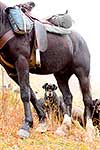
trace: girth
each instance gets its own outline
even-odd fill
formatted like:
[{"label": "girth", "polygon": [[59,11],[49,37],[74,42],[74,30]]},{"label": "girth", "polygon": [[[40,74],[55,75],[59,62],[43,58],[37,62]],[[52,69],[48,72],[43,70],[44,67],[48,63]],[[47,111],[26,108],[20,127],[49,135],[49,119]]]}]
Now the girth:
[{"label": "girth", "polygon": [[[4,47],[7,42],[15,36],[15,35],[12,30],[10,30],[4,34],[0,39],[0,50]],[[14,68],[14,66],[6,61],[4,59],[0,54],[0,62],[2,62],[6,65],[11,68]]]},{"label": "girth", "polygon": [[0,49],[2,49],[7,42],[15,36],[15,35],[12,30],[10,30],[4,34],[0,39]]},{"label": "girth", "polygon": [[0,54],[0,62],[2,62],[7,66],[11,68],[14,68],[14,66],[5,60],[4,59]]}]

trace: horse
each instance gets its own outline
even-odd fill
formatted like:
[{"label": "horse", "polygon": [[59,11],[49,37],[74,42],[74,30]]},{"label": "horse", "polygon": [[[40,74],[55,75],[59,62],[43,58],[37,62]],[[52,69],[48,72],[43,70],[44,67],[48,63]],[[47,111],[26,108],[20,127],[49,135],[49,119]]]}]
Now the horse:
[{"label": "horse", "polygon": [[[89,77],[90,69],[90,55],[87,44],[81,35],[75,31],[71,30],[70,34],[62,35],[47,32],[47,48],[45,52],[40,52],[41,63],[41,67],[34,67],[29,65],[32,49],[34,45],[35,37],[35,30],[33,25],[32,31],[23,35],[19,35],[14,33],[13,37],[8,40],[4,46],[0,49],[0,55],[2,58],[0,61],[1,64],[5,69],[10,78],[14,80],[18,84],[20,88],[20,94],[23,104],[24,110],[24,114],[25,118],[23,123],[18,132],[19,137],[23,137],[27,138],[30,134],[30,129],[33,125],[33,121],[32,114],[30,106],[30,102],[32,103],[38,115],[39,119],[39,124],[36,131],[44,132],[47,130],[46,117],[45,113],[42,108],[35,96],[34,92],[30,86],[29,76],[29,72],[35,74],[45,75],[49,74],[53,74],[57,82],[59,88],[63,96],[64,104],[65,104],[64,117],[62,124],[57,129],[55,132],[58,135],[65,135],[66,133],[65,128],[70,129],[71,127],[71,119],[72,101],[73,97],[69,87],[68,81],[73,74],[75,74],[79,81],[80,87],[82,93],[84,105],[85,106],[84,110],[84,114],[86,129],[86,133],[91,130],[91,137],[93,134],[93,130],[92,115],[93,105],[91,93],[90,88],[90,81]],[[8,20],[7,15],[5,12],[6,5],[0,2],[0,40],[3,35],[10,30],[12,30],[11,26]]]}]

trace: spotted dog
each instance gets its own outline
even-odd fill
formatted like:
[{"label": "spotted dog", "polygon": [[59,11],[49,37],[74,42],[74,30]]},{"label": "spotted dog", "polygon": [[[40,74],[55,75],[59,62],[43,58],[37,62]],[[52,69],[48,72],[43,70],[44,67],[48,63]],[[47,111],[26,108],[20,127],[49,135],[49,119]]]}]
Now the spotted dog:
[{"label": "spotted dog", "polygon": [[53,118],[54,120],[58,120],[61,124],[63,117],[64,107],[64,103],[62,98],[57,96],[56,92],[55,91],[57,88],[58,87],[54,84],[50,84],[46,83],[41,87],[45,90],[44,97],[44,104],[45,110],[47,114],[47,117],[50,118],[50,114],[52,115],[51,118]]}]

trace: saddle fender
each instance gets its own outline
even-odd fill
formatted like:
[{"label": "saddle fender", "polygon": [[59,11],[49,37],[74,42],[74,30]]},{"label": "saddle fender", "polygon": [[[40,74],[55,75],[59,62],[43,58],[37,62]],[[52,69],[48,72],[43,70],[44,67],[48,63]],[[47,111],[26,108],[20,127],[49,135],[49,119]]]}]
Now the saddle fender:
[{"label": "saddle fender", "polygon": [[43,52],[45,52],[47,48],[47,34],[45,26],[40,22],[37,20],[35,20],[34,24],[35,28],[35,32],[37,44],[36,55],[36,63],[40,68],[41,64],[40,55],[40,51]]},{"label": "saddle fender", "polygon": [[41,52],[45,52],[47,48],[47,34],[45,26],[40,22],[37,20],[35,20],[35,31],[37,43],[37,47]]}]

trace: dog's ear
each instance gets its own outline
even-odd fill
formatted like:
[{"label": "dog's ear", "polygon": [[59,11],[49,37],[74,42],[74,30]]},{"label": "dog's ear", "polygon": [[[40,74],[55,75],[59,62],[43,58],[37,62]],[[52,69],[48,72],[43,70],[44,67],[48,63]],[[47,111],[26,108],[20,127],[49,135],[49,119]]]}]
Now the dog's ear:
[{"label": "dog's ear", "polygon": [[53,85],[53,90],[56,90],[57,88],[57,87],[54,83]]},{"label": "dog's ear", "polygon": [[94,99],[96,100],[93,100],[93,106],[95,106],[98,101],[98,99]]},{"label": "dog's ear", "polygon": [[48,84],[49,83],[45,83],[42,87],[44,89],[46,89],[46,87]]}]

